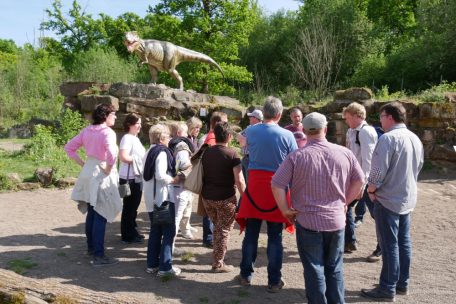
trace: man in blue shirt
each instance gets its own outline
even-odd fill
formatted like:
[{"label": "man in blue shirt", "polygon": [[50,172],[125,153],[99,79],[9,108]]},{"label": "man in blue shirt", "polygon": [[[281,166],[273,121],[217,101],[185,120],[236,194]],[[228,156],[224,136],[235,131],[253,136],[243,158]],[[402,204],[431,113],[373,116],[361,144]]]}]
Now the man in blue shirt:
[{"label": "man in blue shirt", "polygon": [[424,152],[422,143],[416,135],[407,129],[405,124],[406,118],[406,110],[400,102],[393,102],[383,106],[380,110],[380,120],[382,127],[386,132],[378,141],[373,154],[370,174],[368,180],[368,193],[374,205],[374,214],[377,233],[382,253],[382,268],[378,287],[371,289],[362,289],[362,295],[377,301],[395,301],[395,294],[408,295],[409,275],[411,261],[410,214],[416,206],[417,198],[417,178],[424,161]]},{"label": "man in blue shirt", "polygon": [[243,195],[237,219],[242,231],[246,228],[242,248],[242,259],[240,267],[240,283],[245,286],[250,285],[254,270],[254,265],[257,255],[258,239],[262,222],[265,220],[267,224],[268,242],[267,254],[268,258],[268,292],[279,292],[285,284],[281,277],[282,260],[283,254],[282,238],[283,224],[287,224],[287,230],[293,230],[293,225],[283,216],[278,208],[271,189],[271,180],[273,175],[287,155],[298,148],[293,134],[289,131],[280,127],[278,123],[282,115],[283,107],[280,99],[273,97],[267,97],[263,108],[264,122],[247,128],[246,135],[250,155],[248,173],[249,179],[247,188]]}]

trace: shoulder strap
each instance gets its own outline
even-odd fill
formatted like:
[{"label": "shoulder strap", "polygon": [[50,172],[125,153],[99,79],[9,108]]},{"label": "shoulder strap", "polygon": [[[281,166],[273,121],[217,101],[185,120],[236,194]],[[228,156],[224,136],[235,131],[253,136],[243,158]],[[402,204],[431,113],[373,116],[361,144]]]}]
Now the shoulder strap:
[{"label": "shoulder strap", "polygon": [[[359,145],[360,145],[359,135],[360,131],[361,130],[356,130],[356,138],[355,143]],[[361,127],[362,130],[366,124],[363,124]]]}]

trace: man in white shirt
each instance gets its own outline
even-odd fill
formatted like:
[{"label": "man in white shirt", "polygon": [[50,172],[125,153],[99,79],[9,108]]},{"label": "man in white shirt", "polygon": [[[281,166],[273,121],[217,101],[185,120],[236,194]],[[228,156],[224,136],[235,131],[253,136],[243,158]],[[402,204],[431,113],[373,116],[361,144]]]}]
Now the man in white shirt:
[{"label": "man in white shirt", "polygon": [[[346,138],[346,145],[354,154],[362,168],[364,174],[366,178],[365,183],[367,186],[367,178],[370,172],[372,155],[378,139],[377,133],[374,127],[368,125],[365,120],[366,116],[366,111],[364,106],[358,103],[354,102],[343,110],[343,115],[346,122],[349,127]],[[345,252],[350,253],[357,250],[357,243],[355,233],[355,224],[352,212],[353,206],[357,203],[355,201],[349,205],[347,210],[345,234]],[[364,204],[368,206],[371,216],[373,206],[366,191],[366,186],[359,199],[358,204],[365,208]],[[381,251],[377,244],[377,249],[368,257],[368,261],[372,262],[380,260]]]}]

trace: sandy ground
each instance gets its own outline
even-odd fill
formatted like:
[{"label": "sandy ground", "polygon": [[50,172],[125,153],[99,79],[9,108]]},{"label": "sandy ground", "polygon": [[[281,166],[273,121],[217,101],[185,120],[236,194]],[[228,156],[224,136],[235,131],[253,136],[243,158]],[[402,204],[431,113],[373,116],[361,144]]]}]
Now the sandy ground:
[{"label": "sandy ground", "polygon": [[[175,258],[175,264],[183,269],[183,277],[165,282],[145,272],[146,244],[125,245],[120,242],[119,219],[107,227],[106,239],[107,253],[122,261],[113,267],[93,268],[85,255],[84,216],[77,211],[76,206],[69,198],[71,190],[50,190],[42,189],[35,192],[0,193],[0,268],[7,268],[8,262],[15,259],[31,258],[38,265],[23,275],[45,282],[58,282],[62,284],[82,287],[81,292],[88,290],[126,296],[134,303],[306,303],[302,268],[295,244],[295,236],[284,233],[284,254],[283,277],[287,284],[284,290],[278,294],[266,293],[267,271],[266,247],[267,241],[264,231],[260,237],[259,254],[253,285],[249,288],[240,287],[234,278],[238,271],[226,274],[215,274],[210,272],[211,250],[201,247],[201,218],[195,215],[192,219],[193,225],[199,229],[196,240],[177,239],[177,247],[193,254],[193,259],[187,262],[180,257]],[[422,173],[419,188],[419,202],[412,218],[413,259],[411,275],[410,296],[397,296],[398,303],[455,303],[456,293],[456,233],[456,180],[454,167]],[[346,303],[363,303],[368,301],[359,295],[360,289],[373,286],[378,280],[381,263],[366,263],[365,258],[375,247],[374,224],[367,216],[364,224],[358,227],[359,251],[345,256]],[[227,262],[236,266],[240,264],[242,239],[236,226],[231,235],[227,257]],[[148,221],[142,203],[138,221],[141,232],[148,235]]]}]

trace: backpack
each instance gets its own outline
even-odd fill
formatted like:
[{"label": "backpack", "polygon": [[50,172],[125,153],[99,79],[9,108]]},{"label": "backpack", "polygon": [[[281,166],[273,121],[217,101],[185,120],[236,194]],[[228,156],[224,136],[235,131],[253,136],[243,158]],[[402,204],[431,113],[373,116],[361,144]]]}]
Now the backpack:
[{"label": "backpack", "polygon": [[[377,134],[378,138],[377,140],[386,132],[379,126],[372,126],[375,130]],[[356,138],[355,143],[359,145],[360,145],[359,134],[360,130],[357,130],[356,133]],[[362,128],[367,125],[363,125],[361,128],[362,130]]]}]

